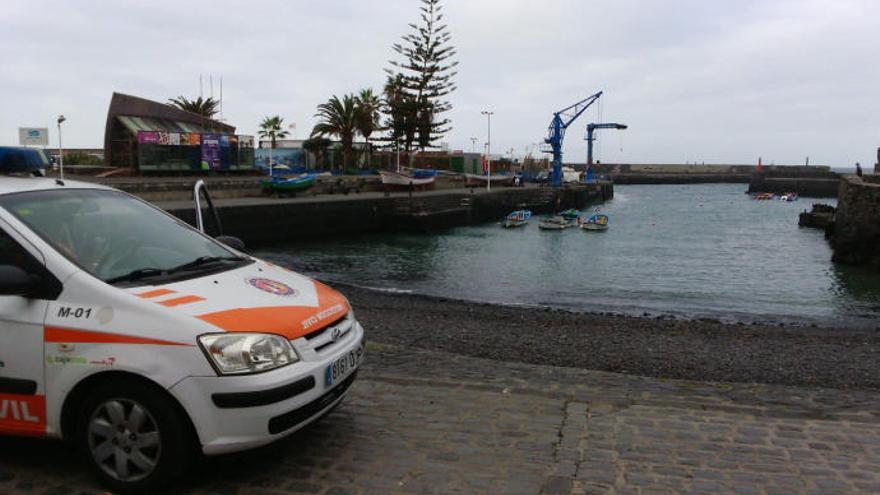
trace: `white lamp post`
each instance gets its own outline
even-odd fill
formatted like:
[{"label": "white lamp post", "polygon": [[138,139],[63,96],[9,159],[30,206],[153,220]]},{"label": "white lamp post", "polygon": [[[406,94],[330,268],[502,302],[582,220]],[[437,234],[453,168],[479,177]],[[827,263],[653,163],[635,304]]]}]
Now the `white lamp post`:
[{"label": "white lamp post", "polygon": [[491,189],[491,126],[491,116],[495,113],[493,112],[484,110],[480,113],[487,116],[487,141],[486,146],[487,154],[486,158],[487,162],[487,192]]},{"label": "white lamp post", "polygon": [[271,131],[270,137],[269,148],[269,178],[273,177],[273,142],[275,137],[274,135],[274,131]]},{"label": "white lamp post", "polygon": [[66,119],[63,115],[59,115],[57,119],[58,132],[59,142],[59,163],[60,177],[62,181],[64,178],[63,165],[64,167],[63,157],[62,134],[61,129],[61,125]]},{"label": "white lamp post", "polygon": [[472,142],[472,152],[476,151],[475,150],[475,145],[478,138],[476,137],[471,137],[470,139]]}]

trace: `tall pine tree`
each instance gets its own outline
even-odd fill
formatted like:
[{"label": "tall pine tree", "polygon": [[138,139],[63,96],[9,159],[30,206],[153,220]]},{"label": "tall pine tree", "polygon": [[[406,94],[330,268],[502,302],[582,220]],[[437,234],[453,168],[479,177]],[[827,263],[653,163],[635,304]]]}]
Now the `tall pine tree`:
[{"label": "tall pine tree", "polygon": [[[392,45],[393,50],[401,57],[400,61],[390,61],[392,68],[386,69],[390,84],[398,95],[389,101],[386,88],[386,110],[391,135],[388,139],[403,138],[405,149],[410,150],[414,142],[422,150],[436,146],[435,142],[451,129],[451,121],[442,115],[453,107],[445,97],[457,88],[452,80],[456,73],[457,61],[452,60],[456,53],[451,43],[451,36],[446,25],[442,23],[443,15],[440,0],[421,0],[420,14],[421,24],[409,24],[412,32],[401,37],[402,42]],[[394,129],[395,123],[405,125],[403,128]],[[405,108],[397,108],[398,104]]]}]

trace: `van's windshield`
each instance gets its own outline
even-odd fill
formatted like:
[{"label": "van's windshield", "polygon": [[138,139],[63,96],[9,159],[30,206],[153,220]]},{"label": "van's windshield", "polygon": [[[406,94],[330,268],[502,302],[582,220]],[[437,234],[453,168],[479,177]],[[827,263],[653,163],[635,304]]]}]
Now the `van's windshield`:
[{"label": "van's windshield", "polygon": [[109,283],[137,285],[197,276],[207,271],[222,271],[250,261],[237,255],[223,246],[149,205],[126,194],[109,190],[69,189],[65,190],[34,191],[0,196],[0,205],[21,221],[68,259],[91,274]]}]

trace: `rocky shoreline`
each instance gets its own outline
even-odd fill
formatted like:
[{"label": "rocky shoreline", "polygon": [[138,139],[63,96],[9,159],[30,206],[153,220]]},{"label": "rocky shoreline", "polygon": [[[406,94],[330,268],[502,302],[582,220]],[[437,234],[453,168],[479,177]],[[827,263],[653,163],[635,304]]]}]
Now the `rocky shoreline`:
[{"label": "rocky shoreline", "polygon": [[847,389],[880,389],[880,329],[815,328],[809,327],[733,324],[702,320],[689,320],[571,312],[563,310],[526,308],[470,302],[422,295],[392,293],[333,283],[349,298],[371,341],[401,346],[443,351],[490,359],[615,372],[652,377],[704,381],[776,384]]}]

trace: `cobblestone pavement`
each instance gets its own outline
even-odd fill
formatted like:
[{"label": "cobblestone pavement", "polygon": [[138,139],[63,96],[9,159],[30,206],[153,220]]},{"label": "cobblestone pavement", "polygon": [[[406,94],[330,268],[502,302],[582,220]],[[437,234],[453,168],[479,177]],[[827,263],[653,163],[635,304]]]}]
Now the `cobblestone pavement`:
[{"label": "cobblestone pavement", "polygon": [[[358,494],[483,493],[529,494],[618,494],[697,493],[790,494],[880,493],[880,392],[868,392],[660,380],[609,373],[492,361],[434,352],[371,345],[366,362],[346,402],[319,424],[271,446],[252,452],[204,460],[171,493]],[[84,495],[102,493],[71,453],[58,443],[0,437],[0,494]]]}]

